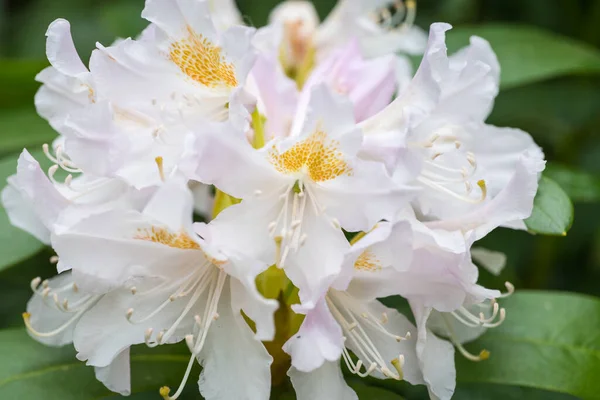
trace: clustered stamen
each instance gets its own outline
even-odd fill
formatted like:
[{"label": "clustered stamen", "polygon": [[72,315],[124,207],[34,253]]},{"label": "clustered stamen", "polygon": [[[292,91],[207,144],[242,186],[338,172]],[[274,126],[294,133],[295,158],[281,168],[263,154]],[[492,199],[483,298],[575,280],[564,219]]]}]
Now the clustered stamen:
[{"label": "clustered stamen", "polygon": [[366,332],[364,327],[368,325],[372,329],[399,342],[410,338],[410,331],[404,337],[390,333],[384,326],[388,321],[388,316],[384,313],[379,318],[366,311],[348,293],[330,290],[326,298],[327,304],[334,317],[341,327],[345,336],[344,339],[352,342],[356,347],[355,352],[360,359],[355,362],[352,358],[347,348],[343,349],[342,356],[349,370],[358,376],[365,377],[377,370],[388,378],[403,380],[403,372],[404,356],[400,355],[389,362],[396,371],[391,370],[375,345]]}]

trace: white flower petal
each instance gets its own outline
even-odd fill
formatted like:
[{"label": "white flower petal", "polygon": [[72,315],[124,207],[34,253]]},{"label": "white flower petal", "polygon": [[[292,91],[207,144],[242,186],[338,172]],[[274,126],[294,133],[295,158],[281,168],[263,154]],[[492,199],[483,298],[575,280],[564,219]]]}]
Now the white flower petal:
[{"label": "white flower petal", "polygon": [[219,318],[212,323],[203,349],[198,358],[203,367],[199,382],[200,393],[207,400],[235,399],[246,400],[266,400],[270,397],[271,381],[270,367],[272,359],[261,342],[256,339],[252,330],[237,309],[232,309],[229,285],[225,285],[220,299],[218,308]]},{"label": "white flower petal", "polygon": [[441,101],[437,108],[436,113],[454,116],[460,116],[478,121],[484,121],[492,109],[494,100],[499,90],[500,67],[496,56],[488,42],[480,37],[472,36],[470,40],[470,45],[460,50],[449,58],[448,70],[436,71],[441,75],[440,83],[442,91]]},{"label": "white flower petal", "polygon": [[335,179],[320,183],[315,189],[316,196],[320,204],[326,208],[328,214],[338,219],[342,227],[349,231],[368,231],[380,220],[392,220],[400,209],[406,205],[415,192],[414,188],[398,186],[388,175],[383,164],[369,161],[355,160],[353,167],[353,174],[349,176],[340,176]]},{"label": "white flower petal", "polygon": [[431,399],[445,400],[449,400],[453,395],[456,384],[456,372],[454,364],[454,347],[448,342],[437,338],[431,331],[426,328],[426,323],[432,309],[423,307],[420,303],[411,301],[411,307],[417,323],[418,334],[416,350],[423,376],[428,388]]},{"label": "white flower petal", "polygon": [[[98,367],[105,367],[109,365],[125,350],[131,346],[145,342],[145,335],[149,327],[153,329],[153,339],[162,330],[170,328],[183,311],[189,300],[184,298],[170,302],[169,297],[182,282],[173,281],[170,285],[161,285],[161,280],[142,280],[134,283],[139,293],[133,294],[129,288],[117,289],[103,296],[90,310],[85,313],[76,326],[73,341],[77,352],[78,359],[87,361],[87,365]],[[191,332],[194,321],[194,313],[204,309],[206,298],[198,301],[178,326],[169,342],[181,341],[185,335]],[[164,302],[168,303],[163,310],[145,322],[133,323],[145,319]],[[131,323],[127,318],[126,314],[132,309]],[[143,293],[152,290],[152,293]]]},{"label": "white flower petal", "polygon": [[50,24],[46,33],[47,39],[46,54],[53,67],[63,74],[74,77],[80,76],[88,73],[87,69],[81,60],[75,48],[71,35],[69,22],[64,19],[57,19]]},{"label": "white flower petal", "polygon": [[198,137],[194,142],[196,163],[195,170],[191,168],[185,172],[195,180],[208,184],[213,184],[221,190],[235,197],[245,199],[254,195],[259,191],[263,193],[269,193],[284,187],[292,182],[293,178],[284,176],[278,173],[268,161],[265,154],[252,148],[245,138],[232,133],[232,127],[224,124],[216,126],[212,132]]},{"label": "white flower petal", "polygon": [[[27,311],[29,314],[29,322],[35,331],[43,333],[58,331],[64,324],[66,328],[54,335],[43,337],[30,332],[30,336],[36,340],[48,346],[62,346],[73,342],[73,330],[76,321],[72,323],[68,323],[76,314],[62,311],[53,299],[53,294],[56,293],[58,297],[58,302],[61,306],[66,299],[71,304],[76,304],[85,299],[86,295],[84,292],[72,290],[73,280],[70,271],[53,277],[48,280],[49,295],[45,298],[42,295],[43,286],[38,287],[39,293],[33,295],[27,304]],[[58,292],[59,288],[67,288],[65,290]]]},{"label": "white flower petal", "polygon": [[105,367],[96,367],[95,370],[96,379],[103,383],[108,389],[124,396],[127,396],[131,394],[131,381],[130,360],[129,347],[120,353],[113,361],[111,364]]},{"label": "white flower petal", "polygon": [[243,310],[246,315],[255,322],[256,330],[255,336],[257,340],[269,341],[273,340],[275,334],[274,313],[278,307],[277,301],[270,299],[265,299],[258,291],[254,280],[256,276],[252,279],[252,274],[248,274],[244,283],[236,279],[231,279],[231,300],[233,309],[238,311]]},{"label": "white flower petal", "polygon": [[326,362],[319,368],[310,372],[302,372],[292,367],[288,372],[298,400],[358,400],[356,393],[349,387],[345,381],[338,361],[333,362]]},{"label": "white flower petal", "polygon": [[[12,224],[30,233],[40,240],[45,243],[49,243],[49,232],[44,230],[41,225],[50,230],[62,211],[70,204],[59,192],[50,181],[40,167],[39,163],[35,160],[27,150],[23,150],[19,158],[17,168],[17,174],[12,176],[8,180],[10,189],[3,190],[3,203]],[[27,210],[34,211],[31,214]]]},{"label": "white flower petal", "polygon": [[292,366],[299,371],[308,372],[316,370],[325,363],[338,361],[340,359],[344,345],[342,330],[339,324],[333,317],[324,299],[321,299],[312,310],[308,311],[304,320],[298,332],[291,337],[283,346],[283,350],[291,356],[292,360]]},{"label": "white flower petal", "polygon": [[[393,372],[396,372],[391,361],[399,357],[400,355],[404,357],[404,365],[402,368],[405,380],[412,384],[419,384],[423,383],[423,377],[420,371],[416,351],[416,330],[413,324],[403,315],[396,310],[383,306],[379,301],[375,300],[364,304],[363,303],[364,311],[376,317],[385,315],[387,319],[383,326],[390,334],[404,337],[410,332],[411,337],[405,340],[398,341],[394,338],[369,324],[363,322],[361,325],[366,334],[369,338],[373,345],[387,363],[387,367]],[[346,342],[347,347],[360,357],[360,346],[350,337]],[[373,372],[372,375],[380,379],[385,379],[384,375],[378,372]],[[363,362],[366,366],[369,364],[364,361]]]}]

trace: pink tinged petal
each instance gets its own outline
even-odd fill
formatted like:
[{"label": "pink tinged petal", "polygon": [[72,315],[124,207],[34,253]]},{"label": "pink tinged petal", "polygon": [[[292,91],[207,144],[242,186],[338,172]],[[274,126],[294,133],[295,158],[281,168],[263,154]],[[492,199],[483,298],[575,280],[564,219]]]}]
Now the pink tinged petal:
[{"label": "pink tinged petal", "polygon": [[396,89],[394,71],[394,57],[384,57],[371,60],[366,60],[362,57],[357,41],[352,41],[343,48],[333,53],[316,68],[305,85],[304,92],[309,88],[321,83],[325,83],[334,91],[349,97],[354,107],[355,120],[359,122],[377,113],[389,104]]},{"label": "pink tinged petal", "polygon": [[299,371],[304,372],[309,372],[317,369],[327,362],[333,362],[340,359],[344,346],[342,330],[338,323],[331,314],[325,300],[323,299],[316,303],[315,308],[308,312],[298,332],[287,341],[284,345],[283,350],[292,357],[292,366]]},{"label": "pink tinged petal", "polygon": [[130,360],[129,347],[120,353],[112,362],[111,364],[105,367],[96,367],[95,370],[96,379],[103,383],[108,389],[124,396],[127,396],[131,394],[131,381]]},{"label": "pink tinged petal", "polygon": [[[255,282],[256,275],[252,273],[245,275],[243,280],[231,279],[231,300],[233,309],[238,311],[243,310],[246,315],[255,323],[256,329],[256,333],[255,337],[257,340],[268,341],[273,340],[275,334],[274,313],[278,307],[277,301],[265,298],[258,292]],[[238,263],[236,263],[238,267],[242,266]]]},{"label": "pink tinged petal", "polygon": [[232,133],[231,125],[226,124],[216,126],[212,132],[197,137],[194,144],[194,152],[198,163],[192,168],[186,168],[185,172],[193,179],[208,184],[212,184],[221,190],[237,198],[245,199],[254,196],[258,193],[271,193],[276,190],[282,189],[293,182],[293,178],[285,176],[277,172],[267,159],[265,154],[252,148],[250,144],[243,138]]},{"label": "pink tinged petal", "polygon": [[[72,286],[73,282],[73,278],[70,271],[53,277],[48,280],[48,294],[44,299],[43,292],[45,287],[41,285],[37,286],[37,293],[33,295],[27,304],[27,313],[29,313],[29,324],[36,331],[45,335],[39,335],[28,330],[28,332],[32,338],[48,346],[62,346],[69,344],[73,341],[73,331],[78,319],[75,313],[66,312],[61,308],[65,300],[70,304],[74,305],[86,300],[87,294],[81,291],[75,291]],[[56,289],[66,288],[66,290],[58,291]],[[55,303],[54,294],[58,296]],[[55,334],[47,335],[51,332],[55,332]]]},{"label": "pink tinged petal", "polygon": [[73,42],[71,35],[69,22],[63,19],[58,19],[51,23],[46,33],[47,39],[46,54],[52,66],[65,75],[75,77],[88,73],[88,71],[78,55]]},{"label": "pink tinged petal", "polygon": [[310,372],[302,372],[291,366],[287,374],[290,378],[298,400],[359,400],[353,389],[349,387],[344,378],[340,367],[339,362],[327,362],[320,367]]},{"label": "pink tinged petal", "polygon": [[271,381],[270,366],[273,360],[260,341],[255,338],[253,332],[237,309],[232,306],[229,286],[225,285],[219,301],[218,311],[219,317],[212,323],[204,346],[197,359],[204,366],[198,382],[201,395],[207,400],[235,399],[246,400],[263,400],[269,398],[271,389]]},{"label": "pink tinged petal", "polygon": [[296,84],[284,74],[276,58],[261,54],[257,59],[252,71],[252,76],[257,87],[259,100],[259,108],[264,107],[263,113],[266,117],[265,129],[267,134],[267,139],[271,139],[277,137],[287,137],[290,132],[292,123],[298,100],[298,96]]},{"label": "pink tinged petal", "polygon": [[383,164],[369,161],[354,160],[353,167],[353,174],[349,176],[340,176],[335,179],[321,183],[314,189],[318,201],[326,210],[327,214],[338,219],[342,227],[349,231],[368,231],[378,222],[383,219],[392,220],[400,209],[407,205],[409,200],[414,197],[415,189],[396,184],[387,173]]},{"label": "pink tinged petal", "polygon": [[426,326],[431,310],[432,309],[424,307],[421,303],[412,300],[410,303],[417,323],[418,335],[416,349],[420,367],[430,395],[432,399],[449,400],[453,395],[456,384],[456,372],[454,362],[454,347],[448,342],[437,338]]}]

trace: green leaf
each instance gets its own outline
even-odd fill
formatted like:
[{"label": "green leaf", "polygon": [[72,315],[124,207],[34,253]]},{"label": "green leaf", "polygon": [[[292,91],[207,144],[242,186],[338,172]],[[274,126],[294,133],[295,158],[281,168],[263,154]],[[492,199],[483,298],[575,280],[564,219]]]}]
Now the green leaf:
[{"label": "green leaf", "polygon": [[[34,237],[10,224],[8,217],[4,209],[0,204],[0,253],[2,256],[0,259],[0,271],[13,265],[31,256],[44,248],[44,244],[40,242]],[[4,188],[8,177],[16,172],[18,155],[11,155],[0,160],[0,188]],[[39,152],[31,153],[39,161],[44,161],[45,157]]]},{"label": "green leaf", "polygon": [[515,24],[487,24],[481,25],[457,27],[449,32],[447,41],[449,50],[453,52],[468,44],[470,36],[474,35],[482,37],[489,41],[497,55],[501,66],[501,89],[524,85],[539,81],[566,75],[595,74],[600,73],[600,51],[588,45],[535,27]]},{"label": "green leaf", "polygon": [[45,67],[49,64],[46,60],[0,60],[0,87],[2,87],[2,96],[0,96],[0,108],[9,108],[20,107],[24,105],[33,105],[33,98],[40,84],[34,80],[35,76]]},{"label": "green leaf", "polygon": [[561,153],[564,159],[565,153],[569,156],[569,149],[578,147],[584,139],[580,136],[588,126],[595,130],[597,125],[598,111],[600,107],[600,80],[587,77],[566,77],[560,79],[533,84],[501,91],[496,99],[494,108],[488,120],[492,125],[517,127],[530,133],[547,154],[551,156],[555,153]]},{"label": "green leaf", "polygon": [[538,191],[535,197],[533,210],[531,216],[525,220],[525,224],[530,232],[549,235],[560,235],[564,236],[571,226],[573,221],[573,207],[571,201],[566,193],[561,188],[558,184],[549,178],[542,176],[539,184]]},{"label": "green leaf", "polygon": [[[0,390],[2,398],[11,399],[80,400],[105,398],[114,395],[94,378],[94,369],[75,359],[75,352],[71,345],[60,348],[50,348],[35,342],[23,329],[19,328],[0,331],[0,351],[4,362],[0,363]],[[173,345],[150,349],[143,345],[134,347],[131,358],[132,384],[132,392],[154,392],[154,399],[159,398],[158,389],[165,385],[176,388],[182,377],[190,356],[185,346]],[[199,369],[197,365],[191,375],[190,386],[196,386],[195,395],[181,398],[195,399],[199,397],[196,384]]]},{"label": "green leaf", "polygon": [[33,149],[40,148],[43,143],[49,143],[58,135],[45,120],[38,115],[33,107],[24,107],[18,109],[0,110],[0,123],[2,126],[0,133],[0,140],[2,143],[2,148],[0,151],[0,155],[16,152],[20,152],[23,148],[30,147]]},{"label": "green leaf", "polygon": [[576,400],[577,398],[567,394],[559,393],[524,387],[495,384],[476,384],[472,383],[466,384],[462,383],[457,385],[453,398],[460,400],[479,400],[483,399],[490,400],[521,400],[525,399],[530,400]]},{"label": "green leaf", "polygon": [[475,354],[485,348],[491,352],[490,360],[474,363],[457,355],[457,379],[462,382],[491,383],[529,387],[568,394],[585,399],[598,398],[598,378],[600,371],[600,300],[592,297],[562,292],[520,291],[501,302],[507,311],[506,321],[499,327],[490,330],[478,340],[466,347]]},{"label": "green leaf", "polygon": [[574,202],[595,202],[600,200],[600,178],[581,170],[562,164],[551,163],[547,165],[545,170],[544,175],[552,179],[559,184]]}]

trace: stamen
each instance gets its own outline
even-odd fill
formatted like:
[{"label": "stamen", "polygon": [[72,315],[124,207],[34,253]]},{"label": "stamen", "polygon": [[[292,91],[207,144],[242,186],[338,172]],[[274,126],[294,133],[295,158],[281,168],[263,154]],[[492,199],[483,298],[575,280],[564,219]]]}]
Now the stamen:
[{"label": "stamen", "polygon": [[515,289],[514,285],[511,283],[507,281],[506,280],[505,285],[507,292],[505,293],[503,293],[499,296],[496,298],[505,298],[510,296],[514,293]]},{"label": "stamen", "polygon": [[163,157],[159,156],[155,158],[155,161],[157,165],[161,181],[165,181],[164,169],[163,168]]},{"label": "stamen", "polygon": [[59,259],[59,257],[55,255],[50,257],[49,262],[52,264],[54,264],[58,263]]}]

